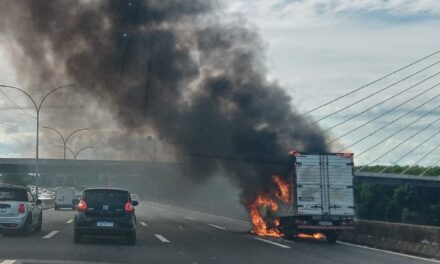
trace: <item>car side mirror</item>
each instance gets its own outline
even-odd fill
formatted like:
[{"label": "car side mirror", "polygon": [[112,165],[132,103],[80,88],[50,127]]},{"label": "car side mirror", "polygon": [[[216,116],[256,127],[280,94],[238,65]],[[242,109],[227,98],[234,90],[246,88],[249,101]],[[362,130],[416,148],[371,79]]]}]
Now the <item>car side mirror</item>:
[{"label": "car side mirror", "polygon": [[132,201],[132,205],[135,206],[136,206],[140,203],[137,201]]},{"label": "car side mirror", "polygon": [[42,203],[43,202],[39,199],[36,200],[36,205],[41,205]]}]

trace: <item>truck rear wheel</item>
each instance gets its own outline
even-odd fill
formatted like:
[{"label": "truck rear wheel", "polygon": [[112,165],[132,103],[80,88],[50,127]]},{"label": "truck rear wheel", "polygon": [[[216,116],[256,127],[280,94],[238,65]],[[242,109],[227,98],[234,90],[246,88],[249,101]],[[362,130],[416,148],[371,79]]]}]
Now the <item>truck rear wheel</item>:
[{"label": "truck rear wheel", "polygon": [[335,232],[329,231],[331,232],[326,232],[325,234],[327,244],[328,243],[332,243],[330,244],[336,243],[337,239],[337,234]]}]

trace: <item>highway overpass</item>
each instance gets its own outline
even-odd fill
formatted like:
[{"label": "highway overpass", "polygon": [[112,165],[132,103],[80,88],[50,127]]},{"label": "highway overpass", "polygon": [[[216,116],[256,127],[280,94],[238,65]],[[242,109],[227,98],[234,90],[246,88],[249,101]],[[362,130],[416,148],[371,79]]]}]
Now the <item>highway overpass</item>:
[{"label": "highway overpass", "polygon": [[[111,160],[74,160],[52,159],[39,159],[39,171],[42,173],[52,174],[57,173],[80,174],[112,175],[135,176],[143,176],[146,172],[161,175],[165,172],[170,173],[181,171],[181,164],[174,162],[129,161]],[[405,184],[424,187],[432,187],[436,188],[440,187],[440,177],[430,176],[406,175],[382,173],[362,172],[355,172],[355,183],[366,182],[389,185],[401,185]],[[36,164],[34,159],[24,159],[0,158],[0,173],[30,173],[35,172]]]}]

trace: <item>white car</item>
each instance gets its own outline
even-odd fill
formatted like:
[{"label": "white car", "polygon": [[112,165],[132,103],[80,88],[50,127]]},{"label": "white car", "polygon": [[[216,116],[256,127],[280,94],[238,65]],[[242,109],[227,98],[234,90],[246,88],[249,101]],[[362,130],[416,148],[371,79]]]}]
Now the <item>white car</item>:
[{"label": "white car", "polygon": [[139,204],[139,196],[136,194],[130,194],[131,200],[134,201],[138,202]]},{"label": "white car", "polygon": [[18,232],[25,236],[29,236],[32,231],[40,231],[42,227],[42,217],[43,213],[40,205],[41,201],[34,198],[29,188],[17,186],[0,184],[0,231],[6,234]]},{"label": "white car", "polygon": [[59,210],[61,208],[69,208],[74,209],[76,208],[73,202],[74,201],[76,190],[72,187],[60,187],[56,189],[55,198],[55,203],[54,208],[55,210]]}]

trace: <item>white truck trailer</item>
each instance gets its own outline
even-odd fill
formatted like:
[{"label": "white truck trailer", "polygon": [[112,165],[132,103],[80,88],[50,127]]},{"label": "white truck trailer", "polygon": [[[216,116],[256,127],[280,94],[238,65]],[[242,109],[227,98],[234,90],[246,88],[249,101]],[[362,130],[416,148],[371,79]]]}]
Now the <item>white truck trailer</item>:
[{"label": "white truck trailer", "polygon": [[334,153],[314,154],[300,153],[294,151],[290,153],[291,159],[289,166],[291,166],[290,180],[292,189],[292,201],[288,203],[278,200],[279,208],[274,214],[280,221],[280,229],[286,237],[294,238],[299,234],[308,234],[310,235],[320,233],[325,235],[327,241],[331,243],[336,241],[337,237],[338,231],[342,230],[353,229],[355,213],[354,208],[353,179],[353,153]]}]

